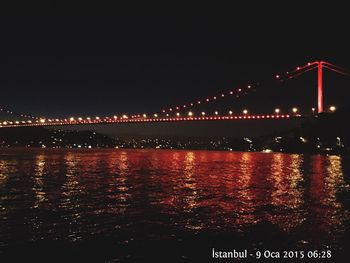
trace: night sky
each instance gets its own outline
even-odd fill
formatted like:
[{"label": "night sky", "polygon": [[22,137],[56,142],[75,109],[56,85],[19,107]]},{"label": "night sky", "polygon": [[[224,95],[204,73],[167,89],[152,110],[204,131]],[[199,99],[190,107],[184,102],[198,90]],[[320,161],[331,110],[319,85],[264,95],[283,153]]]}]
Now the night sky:
[{"label": "night sky", "polygon": [[[257,96],[248,99],[257,108],[273,101],[270,107],[299,103],[316,103],[316,73],[309,73],[297,80],[293,80],[281,86],[273,82],[274,75],[314,60],[325,60],[350,69],[350,41],[348,35],[346,16],[337,11],[334,19],[331,12],[322,18],[314,12],[315,16],[309,15],[310,10],[288,12],[284,10],[265,12],[233,9],[224,11],[182,12],[124,12],[120,10],[113,15],[89,15],[81,16],[74,13],[68,16],[2,16],[0,22],[2,26],[1,38],[0,82],[1,88],[0,104],[19,111],[36,115],[54,117],[101,115],[153,112],[167,105],[171,106],[216,94],[249,83],[259,83]],[[325,84],[327,98],[335,103],[349,95],[349,79],[327,72]],[[282,93],[286,95],[275,98],[272,94]]]}]

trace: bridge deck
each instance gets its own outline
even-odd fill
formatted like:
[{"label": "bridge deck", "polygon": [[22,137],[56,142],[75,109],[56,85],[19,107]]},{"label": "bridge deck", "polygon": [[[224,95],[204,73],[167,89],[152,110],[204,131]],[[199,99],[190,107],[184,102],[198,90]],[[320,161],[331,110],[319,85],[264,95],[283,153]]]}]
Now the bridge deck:
[{"label": "bridge deck", "polygon": [[251,120],[258,120],[279,119],[283,119],[296,118],[303,117],[300,115],[291,115],[275,114],[273,115],[247,115],[225,116],[212,116],[190,117],[179,117],[171,118],[173,117],[141,118],[112,118],[108,117],[102,119],[98,117],[93,119],[89,118],[69,119],[44,119],[24,121],[4,122],[0,123],[0,128],[13,127],[24,127],[47,126],[53,126],[76,125],[106,124],[127,123],[143,123],[166,122],[172,122],[195,121],[228,121]]}]

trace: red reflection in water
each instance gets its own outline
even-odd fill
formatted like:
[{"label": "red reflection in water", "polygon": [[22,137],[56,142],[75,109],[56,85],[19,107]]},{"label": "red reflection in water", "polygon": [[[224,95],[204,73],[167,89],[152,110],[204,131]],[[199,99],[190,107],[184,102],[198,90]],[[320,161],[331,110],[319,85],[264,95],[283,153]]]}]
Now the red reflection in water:
[{"label": "red reflection in water", "polygon": [[12,157],[0,155],[0,183],[2,200],[22,200],[25,192],[26,196],[22,203],[1,202],[1,211],[4,225],[11,224],[11,218],[16,211],[30,207],[33,211],[50,210],[56,211],[61,216],[48,219],[34,216],[26,222],[32,227],[34,239],[49,235],[52,239],[63,236],[75,241],[80,240],[97,233],[109,233],[117,229],[128,228],[132,222],[150,222],[193,231],[214,230],[243,231],[247,227],[253,227],[259,224],[268,224],[276,226],[281,232],[294,233],[301,240],[316,243],[335,239],[344,229],[344,222],[349,218],[348,212],[336,198],[337,191],[349,188],[343,178],[342,158],[335,156],[311,156],[279,154],[192,151],[120,150],[82,150],[78,151],[56,150],[34,150],[24,157],[19,158],[15,150],[8,150],[13,153]]}]

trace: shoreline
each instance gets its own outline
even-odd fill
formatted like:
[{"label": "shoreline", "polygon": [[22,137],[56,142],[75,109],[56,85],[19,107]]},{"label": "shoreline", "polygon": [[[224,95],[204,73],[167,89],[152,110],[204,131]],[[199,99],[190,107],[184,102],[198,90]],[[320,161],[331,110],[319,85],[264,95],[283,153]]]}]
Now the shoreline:
[{"label": "shoreline", "polygon": [[106,150],[117,150],[138,151],[142,150],[163,151],[198,151],[221,152],[230,152],[253,153],[276,154],[288,154],[311,155],[323,155],[328,156],[326,155],[339,156],[349,156],[349,153],[343,152],[345,153],[341,153],[329,152],[328,153],[322,152],[299,152],[277,151],[268,151],[270,152],[262,151],[254,151],[232,150],[210,149],[197,149],[191,148],[185,149],[181,149],[173,148],[175,149],[167,148],[132,148],[110,147],[98,147],[90,148],[84,147],[80,148],[76,147],[27,147],[23,146],[13,147],[14,146],[8,147],[0,146],[0,151],[1,149],[12,150],[46,150],[50,151],[59,150],[85,151],[90,151],[99,150],[97,151]]}]

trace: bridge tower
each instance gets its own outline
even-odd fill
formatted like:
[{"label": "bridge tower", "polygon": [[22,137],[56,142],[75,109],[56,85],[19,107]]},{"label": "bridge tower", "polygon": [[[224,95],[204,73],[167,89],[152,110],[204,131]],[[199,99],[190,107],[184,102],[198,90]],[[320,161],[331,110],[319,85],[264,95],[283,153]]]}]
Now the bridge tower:
[{"label": "bridge tower", "polygon": [[319,61],[317,62],[318,74],[318,104],[317,102],[318,108],[318,113],[322,113],[323,111],[323,63],[325,62],[321,61]]}]

